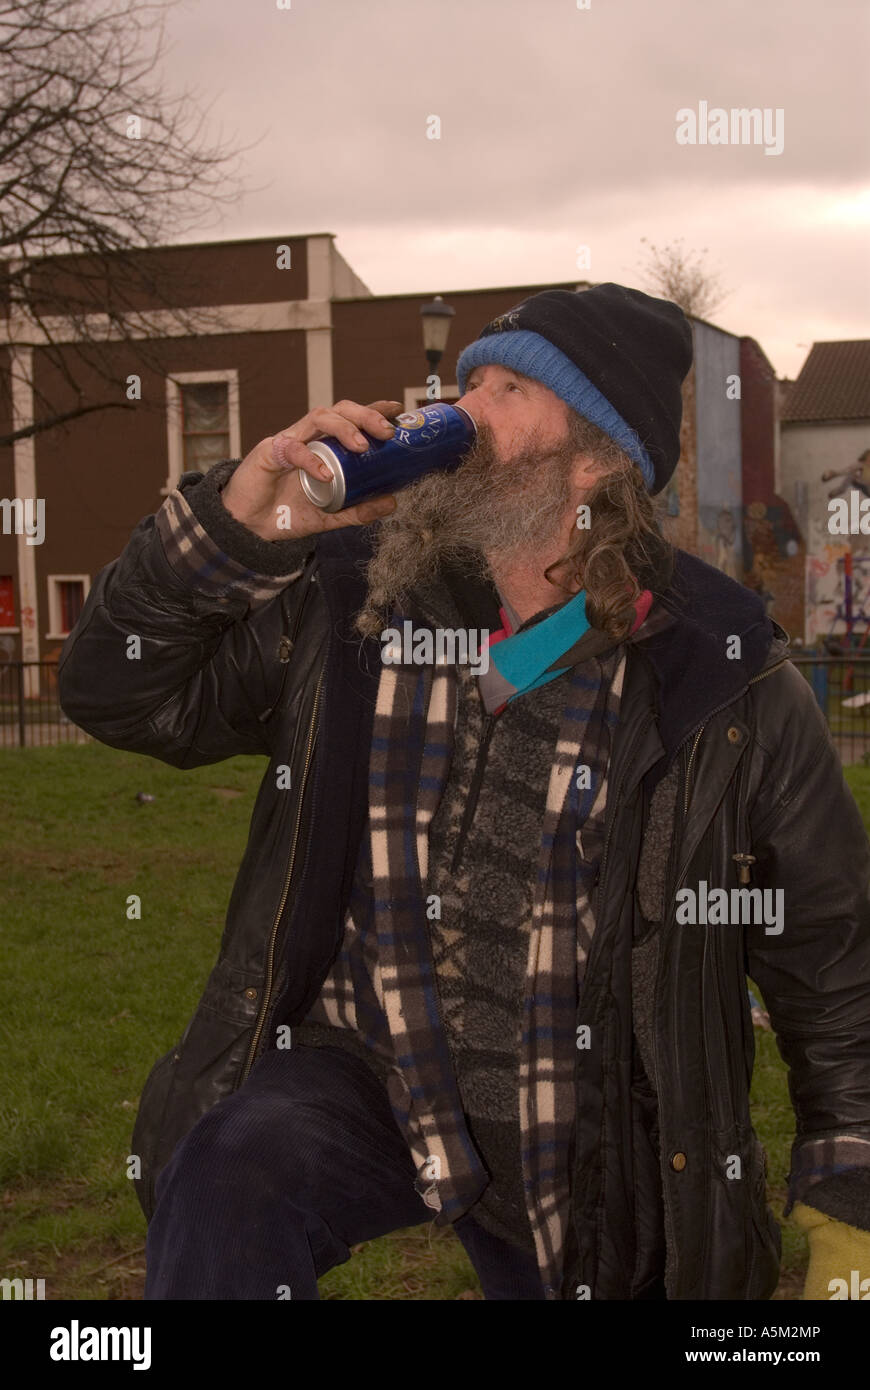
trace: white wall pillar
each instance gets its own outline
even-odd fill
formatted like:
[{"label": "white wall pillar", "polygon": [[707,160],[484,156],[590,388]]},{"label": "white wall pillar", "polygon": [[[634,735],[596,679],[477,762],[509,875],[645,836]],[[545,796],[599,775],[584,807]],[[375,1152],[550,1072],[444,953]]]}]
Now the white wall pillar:
[{"label": "white wall pillar", "polygon": [[[39,657],[39,613],[35,556],[35,546],[29,543],[23,529],[17,537],[17,580],[21,638],[21,653],[23,661],[37,661]],[[13,431],[25,428],[34,422],[33,349],[9,345],[12,386],[12,409]],[[35,435],[13,442],[14,485],[15,496],[23,501],[31,497],[36,507],[37,489],[35,458]],[[39,668],[26,668],[24,675],[24,695],[31,699],[39,694]]]},{"label": "white wall pillar", "polygon": [[307,302],[316,301],[328,326],[306,329],[307,396],[309,410],[322,406],[330,406],[334,403],[331,304],[333,290],[332,277],[332,237],[327,235],[306,237],[307,273]]}]

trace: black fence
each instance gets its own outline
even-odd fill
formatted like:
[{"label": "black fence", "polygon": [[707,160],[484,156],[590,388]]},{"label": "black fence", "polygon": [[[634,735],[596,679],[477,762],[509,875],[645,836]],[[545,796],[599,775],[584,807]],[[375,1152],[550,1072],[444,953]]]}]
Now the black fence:
[{"label": "black fence", "polygon": [[[70,721],[60,708],[57,693],[57,663],[52,661],[34,662],[11,661],[0,665],[0,747],[26,747],[91,741],[90,736]],[[809,682],[827,722],[844,765],[870,761],[870,654],[830,656],[795,651],[790,658]]]},{"label": "black fence", "polygon": [[44,746],[66,743],[82,743],[92,741],[89,735],[72,723],[60,708],[57,690],[57,663],[53,661],[11,661],[0,664],[0,748]]},{"label": "black fence", "polygon": [[810,684],[826,720],[843,764],[870,763],[870,654],[817,655],[803,652],[794,652],[791,659]]}]

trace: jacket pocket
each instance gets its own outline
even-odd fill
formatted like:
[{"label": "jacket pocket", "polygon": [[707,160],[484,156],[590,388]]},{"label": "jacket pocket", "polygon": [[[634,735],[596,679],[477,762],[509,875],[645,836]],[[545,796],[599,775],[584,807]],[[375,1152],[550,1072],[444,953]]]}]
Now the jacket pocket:
[{"label": "jacket pocket", "polygon": [[173,1080],[173,1068],[178,1052],[177,1047],[173,1047],[154,1064],[143,1086],[131,1141],[131,1155],[139,1159],[140,1176],[133,1179],[137,1196],[147,1221],[152,1218],[154,1206],[154,1183],[156,1179],[154,1160],[154,1150],[160,1132],[167,1099]]},{"label": "jacket pocket", "polygon": [[702,1288],[692,1296],[715,1300],[757,1301],[769,1299],[778,1284],[781,1249],[781,1236],[779,1227],[767,1205],[764,1149],[750,1126],[714,1133],[711,1153],[713,1168],[710,1177],[710,1201],[706,1217],[706,1267]]},{"label": "jacket pocket", "polygon": [[156,1197],[156,1181],[178,1144],[213,1105],[237,1089],[255,1026],[262,982],[260,976],[239,969],[220,959],[212,972],[197,1009],[190,1020],[179,1043],[156,1061],[143,1087],[130,1151],[141,1159],[141,1178],[133,1181],[147,1221],[152,1218]]}]

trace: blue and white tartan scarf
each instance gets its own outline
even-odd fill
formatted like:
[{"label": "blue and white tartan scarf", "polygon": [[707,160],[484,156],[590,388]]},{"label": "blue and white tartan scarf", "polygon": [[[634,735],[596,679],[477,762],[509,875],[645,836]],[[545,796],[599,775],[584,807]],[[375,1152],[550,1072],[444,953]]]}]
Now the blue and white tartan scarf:
[{"label": "blue and white tartan scarf", "polygon": [[[438,1224],[458,1219],[484,1188],[487,1178],[467,1132],[441,1016],[426,916],[429,826],[444,789],[452,755],[458,679],[452,666],[393,664],[384,666],[378,687],[370,764],[370,815],[374,942],[359,942],[390,1031],[397,1071],[387,1086],[394,1112],[405,1131],[418,1171],[418,1187],[428,1204],[439,1211]],[[550,775],[537,864],[519,1052],[519,1113],[525,1198],[541,1276],[548,1298],[560,1298],[562,1253],[570,1208],[570,1150],[575,1111],[574,1080],[578,995],[595,926],[590,898],[602,849],[611,736],[618,720],[626,651],[622,644],[584,660],[567,676],[565,705]]]}]

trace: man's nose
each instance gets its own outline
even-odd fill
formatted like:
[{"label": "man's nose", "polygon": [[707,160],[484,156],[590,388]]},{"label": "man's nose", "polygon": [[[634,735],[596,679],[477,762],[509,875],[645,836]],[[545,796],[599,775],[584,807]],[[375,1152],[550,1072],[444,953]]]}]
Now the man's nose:
[{"label": "man's nose", "polygon": [[451,403],[464,408],[477,424],[489,423],[488,416],[489,404],[485,390],[481,385]]}]

